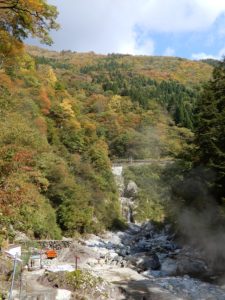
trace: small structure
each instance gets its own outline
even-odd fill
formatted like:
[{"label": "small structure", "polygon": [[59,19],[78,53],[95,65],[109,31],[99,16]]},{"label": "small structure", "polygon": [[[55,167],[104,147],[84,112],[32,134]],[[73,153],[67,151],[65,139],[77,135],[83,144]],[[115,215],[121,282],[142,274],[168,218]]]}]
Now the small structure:
[{"label": "small structure", "polygon": [[31,255],[28,262],[28,270],[31,271],[37,270],[41,269],[41,255]]},{"label": "small structure", "polygon": [[48,251],[47,249],[45,253],[47,257],[47,259],[53,259],[57,257],[57,252],[53,249],[48,249]]}]

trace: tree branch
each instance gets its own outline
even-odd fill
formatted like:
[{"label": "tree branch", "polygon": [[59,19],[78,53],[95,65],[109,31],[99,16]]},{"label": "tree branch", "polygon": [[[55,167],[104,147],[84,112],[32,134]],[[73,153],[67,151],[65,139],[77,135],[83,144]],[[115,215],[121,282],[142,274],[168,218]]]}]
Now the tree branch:
[{"label": "tree branch", "polygon": [[[6,2],[9,2],[7,1],[2,0],[2,1],[0,0],[0,4],[0,10],[3,9],[12,9],[16,7],[19,3],[19,0],[16,0],[11,3],[11,4]],[[3,5],[5,6],[1,6],[1,5]]]}]

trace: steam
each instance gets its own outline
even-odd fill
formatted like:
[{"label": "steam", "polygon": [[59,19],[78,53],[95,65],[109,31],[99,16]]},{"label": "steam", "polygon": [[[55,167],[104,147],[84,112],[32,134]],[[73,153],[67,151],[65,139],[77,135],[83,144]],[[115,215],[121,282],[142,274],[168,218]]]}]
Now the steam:
[{"label": "steam", "polygon": [[199,248],[204,255],[207,261],[214,270],[219,271],[225,271],[225,234],[223,229],[218,225],[218,227],[215,227],[215,220],[218,219],[218,212],[212,205],[203,211],[198,213],[195,211],[188,209],[183,210],[180,214],[179,222],[179,226],[183,234],[188,240],[195,248]]},{"label": "steam", "polygon": [[207,171],[203,168],[198,168],[191,171],[187,178],[179,185],[177,185],[176,189],[180,189],[179,193],[177,192],[181,199],[186,199],[189,206],[178,208],[177,212],[178,224],[179,229],[184,237],[185,237],[187,242],[192,244],[196,248],[200,249],[211,268],[219,272],[225,272],[225,242],[224,219],[222,215],[221,208],[210,193],[206,182],[210,179],[211,183],[215,177],[212,171]]}]

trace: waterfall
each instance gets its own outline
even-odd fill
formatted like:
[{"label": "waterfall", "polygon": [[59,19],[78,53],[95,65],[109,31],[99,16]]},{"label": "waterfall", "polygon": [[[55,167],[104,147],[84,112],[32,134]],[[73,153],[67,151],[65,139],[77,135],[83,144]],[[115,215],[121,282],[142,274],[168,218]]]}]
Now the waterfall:
[{"label": "waterfall", "polygon": [[118,188],[119,193],[119,197],[121,205],[121,210],[122,216],[126,219],[128,223],[132,223],[134,222],[133,209],[133,198],[131,197],[127,197],[126,193],[126,189],[124,181],[123,172],[123,166],[113,166],[112,168],[112,172],[115,178],[116,183]]}]

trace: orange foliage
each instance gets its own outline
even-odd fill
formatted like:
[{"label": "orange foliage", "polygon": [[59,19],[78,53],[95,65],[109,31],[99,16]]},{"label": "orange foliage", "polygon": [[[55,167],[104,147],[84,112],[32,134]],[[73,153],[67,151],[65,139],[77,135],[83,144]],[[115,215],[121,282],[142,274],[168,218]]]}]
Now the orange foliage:
[{"label": "orange foliage", "polygon": [[34,121],[34,122],[41,134],[46,135],[47,135],[47,125],[45,119],[41,117],[37,117]]},{"label": "orange foliage", "polygon": [[13,161],[20,163],[29,164],[32,162],[33,158],[33,153],[31,151],[27,150],[23,150],[25,149],[17,151],[13,157]]},{"label": "orange foliage", "polygon": [[5,146],[1,148],[0,153],[1,161],[0,159],[1,165],[1,174],[4,174],[4,177],[16,171],[21,170],[30,171],[32,168],[33,163],[33,159],[35,154],[34,152],[29,150],[18,148],[15,146],[9,145],[11,146]]},{"label": "orange foliage", "polygon": [[12,215],[18,207],[23,201],[23,192],[20,188],[16,187],[6,186],[4,186],[0,188],[0,210],[3,214],[8,215]]},{"label": "orange foliage", "polygon": [[43,114],[48,115],[50,111],[51,106],[51,102],[48,96],[48,94],[45,88],[41,88],[40,93],[40,100],[41,112],[42,110]]},{"label": "orange foliage", "polygon": [[94,94],[90,96],[87,103],[87,106],[93,108],[91,109],[98,113],[105,111],[107,108],[108,102],[108,98],[103,95],[99,94]]},{"label": "orange foliage", "polygon": [[0,73],[0,86],[4,87],[8,89],[12,88],[12,82],[9,76],[4,73]]},{"label": "orange foliage", "polygon": [[8,216],[15,214],[19,209],[21,204],[28,203],[32,203],[34,202],[33,193],[30,192],[35,189],[33,185],[29,183],[23,182],[22,186],[21,183],[8,179],[5,183],[0,186],[0,212]]}]

